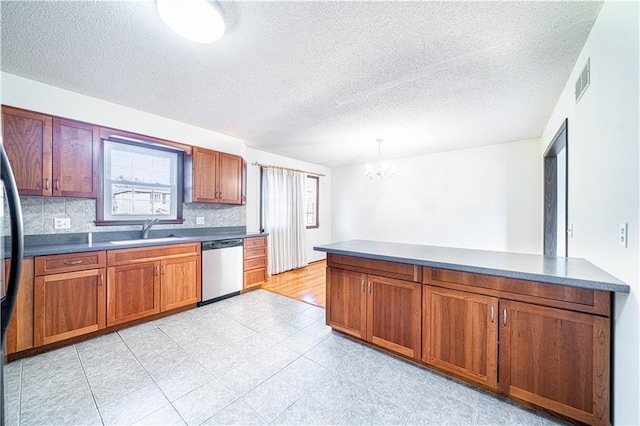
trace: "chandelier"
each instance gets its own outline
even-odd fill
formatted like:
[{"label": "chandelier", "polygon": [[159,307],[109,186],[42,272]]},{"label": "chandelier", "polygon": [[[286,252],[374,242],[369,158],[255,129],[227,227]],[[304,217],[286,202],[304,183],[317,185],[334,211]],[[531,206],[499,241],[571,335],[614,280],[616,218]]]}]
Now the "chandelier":
[{"label": "chandelier", "polygon": [[368,178],[372,180],[375,179],[384,180],[384,179],[393,177],[395,174],[395,169],[389,169],[388,165],[383,165],[381,161],[381,146],[383,139],[379,138],[375,140],[378,144],[378,160],[375,169],[369,166],[366,174]]}]

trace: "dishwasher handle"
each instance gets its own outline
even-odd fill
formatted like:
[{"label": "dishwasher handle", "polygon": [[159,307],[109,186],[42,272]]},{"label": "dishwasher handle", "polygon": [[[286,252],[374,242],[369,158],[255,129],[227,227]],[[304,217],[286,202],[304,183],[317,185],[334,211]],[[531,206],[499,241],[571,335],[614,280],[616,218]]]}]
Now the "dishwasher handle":
[{"label": "dishwasher handle", "polygon": [[243,246],[243,238],[233,239],[221,240],[202,242],[202,247],[201,247],[203,251],[208,250],[222,249],[227,248]]}]

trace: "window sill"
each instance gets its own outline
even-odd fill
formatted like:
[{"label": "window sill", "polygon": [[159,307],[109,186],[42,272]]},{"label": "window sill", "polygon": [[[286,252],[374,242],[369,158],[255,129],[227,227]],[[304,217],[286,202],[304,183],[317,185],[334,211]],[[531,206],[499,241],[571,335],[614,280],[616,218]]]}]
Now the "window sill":
[{"label": "window sill", "polygon": [[[95,226],[118,226],[139,225],[143,225],[147,220],[121,220],[115,221],[111,220],[109,221],[95,221]],[[172,219],[170,220],[161,220],[156,223],[156,225],[175,224],[183,224],[185,219]]]}]

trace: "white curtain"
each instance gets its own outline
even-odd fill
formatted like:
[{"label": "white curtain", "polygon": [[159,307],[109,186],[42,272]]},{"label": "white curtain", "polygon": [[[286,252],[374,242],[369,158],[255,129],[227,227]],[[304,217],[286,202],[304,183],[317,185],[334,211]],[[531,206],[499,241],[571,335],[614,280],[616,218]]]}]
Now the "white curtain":
[{"label": "white curtain", "polygon": [[305,174],[300,172],[264,166],[262,180],[263,220],[265,231],[269,233],[268,242],[268,265],[270,275],[306,266],[308,264],[307,259],[305,209]]}]

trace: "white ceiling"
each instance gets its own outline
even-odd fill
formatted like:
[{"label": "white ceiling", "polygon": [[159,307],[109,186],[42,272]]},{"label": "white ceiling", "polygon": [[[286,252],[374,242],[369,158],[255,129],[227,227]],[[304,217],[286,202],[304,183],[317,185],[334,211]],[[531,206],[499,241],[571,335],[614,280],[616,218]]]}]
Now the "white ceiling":
[{"label": "white ceiling", "polygon": [[267,1],[222,3],[228,27],[226,35],[216,44],[202,45],[175,36],[161,21],[152,1],[1,1],[2,71],[224,133],[244,140],[249,147],[332,167],[371,161],[377,156],[376,138],[383,137],[383,158],[394,158],[539,137],[600,10],[602,2],[396,2]]}]

